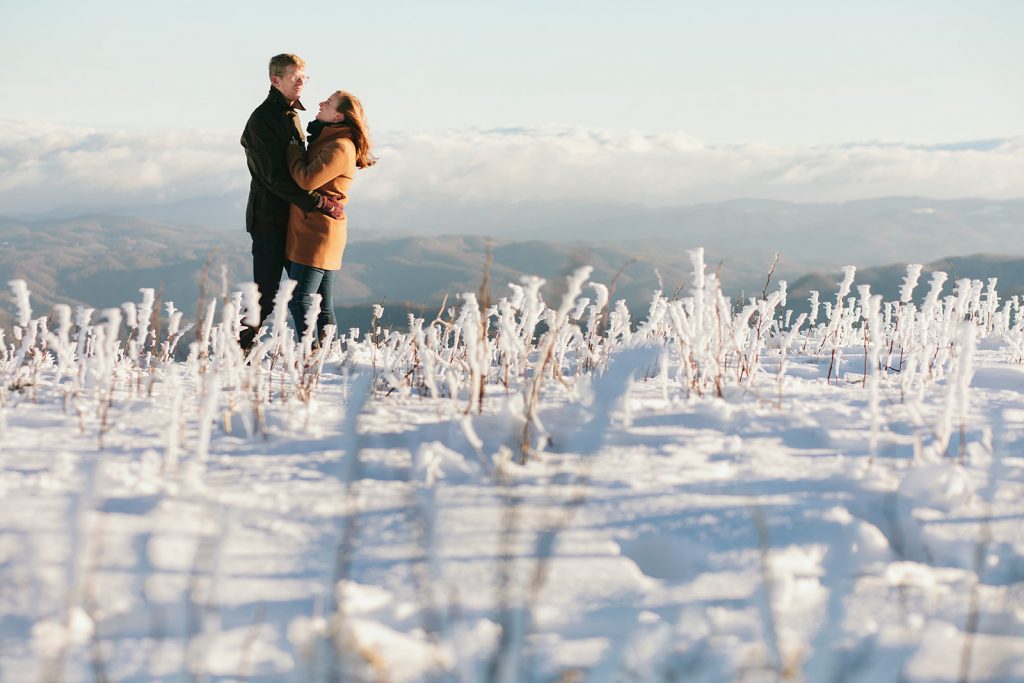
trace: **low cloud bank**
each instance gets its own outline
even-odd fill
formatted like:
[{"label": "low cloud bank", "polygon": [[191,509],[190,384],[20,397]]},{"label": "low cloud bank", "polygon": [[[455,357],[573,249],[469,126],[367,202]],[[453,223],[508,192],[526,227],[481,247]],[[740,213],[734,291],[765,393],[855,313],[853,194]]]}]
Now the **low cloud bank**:
[{"label": "low cloud bank", "polygon": [[[389,201],[501,203],[521,201],[622,202],[658,206],[749,197],[799,201],[839,201],[891,195],[920,195],[941,199],[973,196],[997,199],[1024,198],[1024,138],[929,146],[885,143],[868,143],[807,147],[754,144],[710,145],[681,134],[661,134],[560,127],[387,134],[377,138],[380,165],[360,173],[357,190],[365,200]],[[0,120],[0,213],[37,212],[53,208],[119,206],[170,202],[243,190],[249,180],[237,137],[190,131],[108,131]]]},{"label": "low cloud bank", "polygon": [[241,189],[247,182],[243,153],[236,140],[195,131],[111,131],[0,120],[0,213],[27,211],[35,212],[78,205],[88,208],[169,202]]}]

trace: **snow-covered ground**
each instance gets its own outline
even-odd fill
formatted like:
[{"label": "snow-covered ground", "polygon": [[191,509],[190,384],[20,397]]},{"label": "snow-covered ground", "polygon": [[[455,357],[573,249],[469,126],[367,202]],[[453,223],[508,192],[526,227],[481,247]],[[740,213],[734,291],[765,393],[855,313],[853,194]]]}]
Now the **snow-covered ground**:
[{"label": "snow-covered ground", "polygon": [[[734,314],[747,336],[710,336],[713,289],[653,309],[632,335],[611,314],[603,348],[593,337],[570,277],[566,306],[531,311],[530,283],[511,297],[519,330],[501,326],[502,311],[492,310],[492,342],[418,334],[350,337],[328,357],[281,345],[240,370],[216,338],[233,324],[199,326],[212,342],[182,362],[145,354],[147,330],[104,351],[111,329],[96,325],[74,355],[58,330],[49,336],[49,352],[17,351],[34,332],[24,311],[20,341],[7,341],[0,437],[0,681],[812,681],[1024,681],[1024,370],[1019,362],[1020,309],[964,293],[917,307],[907,301],[882,315],[870,296],[828,311],[824,322],[759,328],[758,320],[781,320],[785,294]],[[455,328],[469,335],[481,313],[467,296]],[[557,339],[522,322],[547,315],[548,330],[580,330]],[[138,333],[146,302],[127,309],[126,326]],[[486,365],[483,400],[471,399],[474,372]],[[518,357],[501,337],[532,340]],[[440,356],[463,343],[463,362]],[[934,362],[914,378],[914,357]],[[543,362],[547,338],[558,373]],[[479,363],[472,359],[474,343],[487,350]],[[910,362],[892,360],[902,342]],[[914,320],[914,341],[902,335]]]}]

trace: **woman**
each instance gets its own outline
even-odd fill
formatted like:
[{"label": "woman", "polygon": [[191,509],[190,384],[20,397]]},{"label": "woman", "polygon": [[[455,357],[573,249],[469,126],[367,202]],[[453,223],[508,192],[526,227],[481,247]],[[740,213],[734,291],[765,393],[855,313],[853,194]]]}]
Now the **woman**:
[{"label": "woman", "polygon": [[[317,116],[308,126],[308,150],[304,152],[299,140],[292,140],[287,152],[288,167],[296,183],[305,190],[315,190],[324,195],[331,196],[343,205],[348,202],[348,190],[356,169],[373,165],[377,161],[371,154],[371,144],[361,102],[349,92],[338,90],[320,104]],[[304,335],[306,315],[312,305],[312,295],[317,292],[322,296],[317,319],[317,339],[322,338],[326,324],[336,325],[332,296],[333,274],[340,269],[347,236],[347,217],[344,213],[337,220],[317,211],[305,212],[291,204],[286,243],[287,274],[297,285],[289,306],[299,336]]]}]

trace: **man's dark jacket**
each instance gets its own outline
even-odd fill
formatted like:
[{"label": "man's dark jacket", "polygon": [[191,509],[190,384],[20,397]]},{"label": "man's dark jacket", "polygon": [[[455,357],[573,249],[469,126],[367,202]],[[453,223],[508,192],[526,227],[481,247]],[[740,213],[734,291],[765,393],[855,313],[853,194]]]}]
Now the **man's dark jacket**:
[{"label": "man's dark jacket", "polygon": [[294,204],[305,212],[314,210],[318,200],[317,196],[298,187],[290,175],[286,160],[286,148],[293,137],[304,138],[295,108],[303,109],[301,103],[290,104],[276,88],[271,87],[268,97],[251,114],[242,133],[241,144],[245,150],[249,170],[252,177],[246,212],[246,228],[252,234],[255,226],[259,231],[285,231],[288,222],[289,204]]}]

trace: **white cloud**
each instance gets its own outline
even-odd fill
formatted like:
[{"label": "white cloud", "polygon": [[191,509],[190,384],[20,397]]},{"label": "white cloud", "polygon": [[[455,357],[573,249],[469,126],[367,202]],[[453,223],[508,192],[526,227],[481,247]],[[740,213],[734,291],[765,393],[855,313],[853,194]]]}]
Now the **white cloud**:
[{"label": "white cloud", "polygon": [[237,142],[218,135],[184,131],[117,131],[105,132],[92,129],[0,120],[0,211],[32,211],[78,203],[92,207],[168,201],[228,191],[244,186],[246,181],[243,153]]},{"label": "white cloud", "polygon": [[[356,190],[364,199],[491,203],[552,200],[578,202],[618,201],[657,206],[748,197],[804,201],[836,201],[892,195],[918,195],[940,198],[976,196],[996,199],[1024,197],[1024,138],[935,146],[871,143],[808,147],[755,144],[708,145],[682,134],[660,134],[558,127],[554,128],[488,129],[382,135],[378,138],[379,165],[360,173]],[[237,137],[185,131],[111,132],[0,120],[0,213],[43,209],[78,202],[91,207],[169,201],[242,189],[249,181]]]},{"label": "white cloud", "polygon": [[1024,139],[1008,140],[987,149],[913,146],[871,143],[821,147],[793,147],[758,144],[706,145],[685,136],[563,129],[534,129],[530,130],[460,132],[443,135],[400,135],[380,147],[382,162],[379,178],[366,174],[362,191],[383,197],[393,193],[427,194],[448,200],[492,200],[518,197],[588,201],[615,199],[651,205],[674,204],[751,197],[804,201],[835,201],[891,195],[921,195],[942,198],[973,196],[1014,199],[1024,195]]}]

